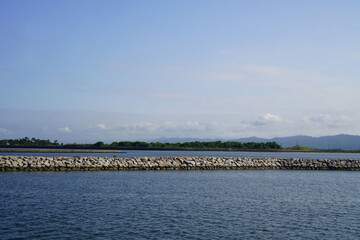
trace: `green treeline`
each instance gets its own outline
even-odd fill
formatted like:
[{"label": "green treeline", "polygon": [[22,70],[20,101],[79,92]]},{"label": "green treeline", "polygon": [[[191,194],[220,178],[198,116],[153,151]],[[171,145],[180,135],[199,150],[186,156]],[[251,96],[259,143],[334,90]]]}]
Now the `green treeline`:
[{"label": "green treeline", "polygon": [[49,139],[45,140],[33,138],[23,137],[25,138],[15,139],[10,139],[0,140],[0,145],[5,146],[58,146],[60,145],[56,139],[53,143]]},{"label": "green treeline", "polygon": [[264,143],[260,142],[249,142],[245,143],[229,141],[222,142],[222,141],[205,142],[193,141],[195,142],[175,143],[168,143],[152,142],[150,143],[138,141],[126,141],[114,142],[110,144],[106,144],[101,141],[94,144],[61,144],[56,140],[52,142],[49,139],[45,140],[38,139],[25,137],[26,138],[14,139],[10,139],[0,140],[0,146],[40,146],[56,146],[62,148],[80,148],[78,147],[87,148],[139,148],[144,149],[148,148],[165,149],[224,149],[228,150],[249,149],[268,150],[275,149],[282,149],[280,145],[275,142],[268,142]]},{"label": "green treeline", "polygon": [[102,142],[98,142],[93,145],[95,147],[111,147],[134,148],[165,148],[188,149],[234,149],[232,150],[241,149],[264,149],[262,150],[271,149],[281,149],[281,146],[275,142],[268,142],[264,143],[260,142],[249,142],[245,143],[228,141],[224,142],[220,141],[208,142],[201,142],[197,141],[193,142],[177,143],[166,143],[154,142],[150,143],[137,141],[133,142],[127,141],[123,141],[119,142],[114,142],[111,144],[105,144]]}]

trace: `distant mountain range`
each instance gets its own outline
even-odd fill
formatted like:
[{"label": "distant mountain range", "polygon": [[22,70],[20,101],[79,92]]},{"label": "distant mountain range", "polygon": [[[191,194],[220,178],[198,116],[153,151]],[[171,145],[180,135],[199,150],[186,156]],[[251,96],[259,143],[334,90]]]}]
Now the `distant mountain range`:
[{"label": "distant mountain range", "polygon": [[273,141],[279,144],[284,148],[298,145],[307,147],[315,149],[330,149],[353,150],[360,150],[360,136],[352,135],[341,134],[339,135],[329,136],[315,137],[299,135],[298,136],[280,137],[272,138],[270,139],[254,137],[243,138],[233,139],[224,139],[194,138],[160,138],[153,141],[155,142],[170,143],[174,143],[181,142],[179,143],[188,142],[199,141],[203,142],[216,141],[226,141],[251,142],[271,142]]}]

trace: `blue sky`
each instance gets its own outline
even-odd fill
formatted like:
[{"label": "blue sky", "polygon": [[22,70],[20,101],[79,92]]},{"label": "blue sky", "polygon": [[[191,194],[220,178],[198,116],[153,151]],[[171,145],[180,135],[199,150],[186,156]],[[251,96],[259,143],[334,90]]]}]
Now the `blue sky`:
[{"label": "blue sky", "polygon": [[64,142],[93,142],[99,140],[107,142],[126,140],[149,140],[163,137],[236,138],[253,136],[264,137],[288,136],[300,134],[315,136],[338,134],[342,133],[360,135],[360,1],[352,1],[148,1],[79,1],[39,1],[1,0],[0,5],[0,139],[7,138],[31,137],[55,139]]}]

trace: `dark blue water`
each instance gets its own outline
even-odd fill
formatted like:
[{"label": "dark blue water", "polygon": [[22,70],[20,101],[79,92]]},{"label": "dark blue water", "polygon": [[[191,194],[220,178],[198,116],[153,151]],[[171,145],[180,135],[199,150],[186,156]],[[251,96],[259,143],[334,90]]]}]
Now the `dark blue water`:
[{"label": "dark blue water", "polygon": [[72,172],[30,173],[0,173],[0,239],[360,239],[360,172],[335,171],[239,170],[227,171],[156,171],[122,172]]},{"label": "dark blue water", "polygon": [[113,157],[115,154],[119,157],[133,157],[150,156],[148,157],[157,156],[197,156],[220,157],[267,157],[290,158],[295,158],[318,159],[360,159],[360,153],[307,153],[271,152],[243,152],[203,151],[157,151],[135,150],[124,150],[124,153],[0,153],[0,155],[27,156],[93,156],[102,156]]}]

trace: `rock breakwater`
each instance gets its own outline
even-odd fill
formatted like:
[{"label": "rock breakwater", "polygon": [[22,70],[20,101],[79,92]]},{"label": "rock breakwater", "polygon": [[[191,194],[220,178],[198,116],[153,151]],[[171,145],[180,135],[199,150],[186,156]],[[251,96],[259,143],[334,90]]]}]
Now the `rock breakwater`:
[{"label": "rock breakwater", "polygon": [[360,160],[336,159],[309,159],[287,158],[264,158],[236,157],[131,157],[127,158],[111,157],[42,157],[20,156],[0,156],[0,171],[81,171],[104,170],[205,170],[228,169],[291,169],[314,170],[360,170]]}]

